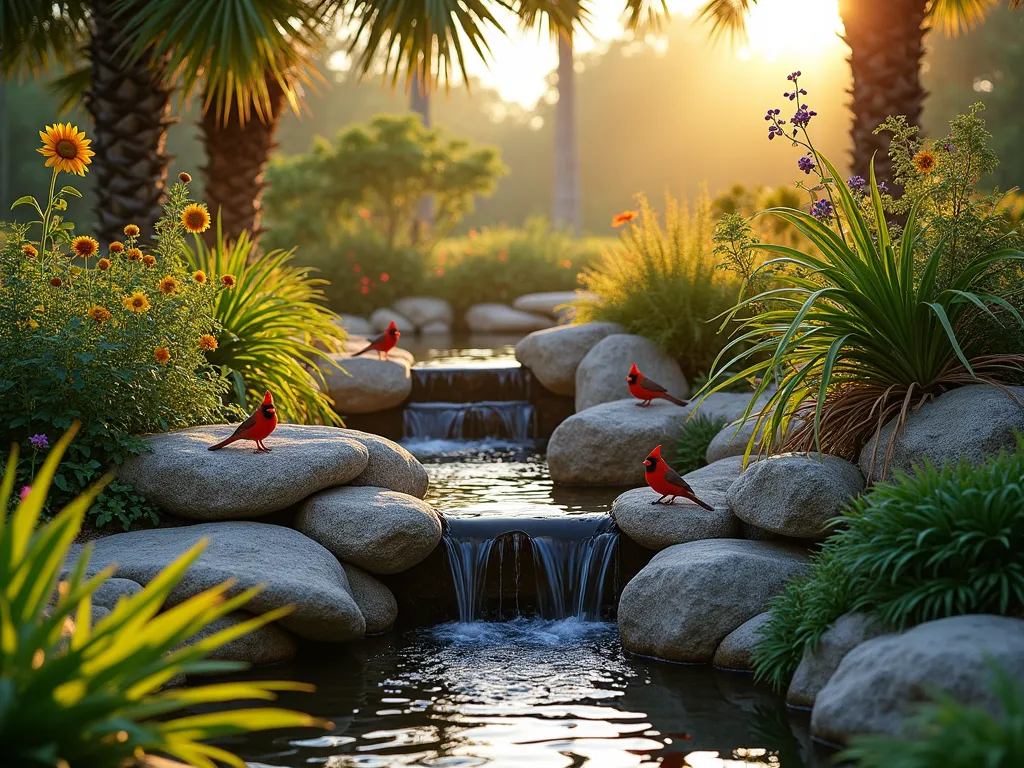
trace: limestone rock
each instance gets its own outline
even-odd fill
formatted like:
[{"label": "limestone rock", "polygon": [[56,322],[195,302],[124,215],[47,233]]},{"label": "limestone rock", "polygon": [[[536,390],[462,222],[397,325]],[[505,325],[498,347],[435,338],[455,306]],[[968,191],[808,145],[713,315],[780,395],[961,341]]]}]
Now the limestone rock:
[{"label": "limestone rock", "polygon": [[563,326],[537,331],[526,336],[515,345],[516,359],[525,367],[530,369],[539,382],[550,391],[563,395],[574,395],[576,390],[576,372],[579,364],[593,346],[602,339],[613,334],[620,334],[624,331],[618,324],[602,322]]},{"label": "limestone rock", "polygon": [[313,495],[300,506],[295,522],[296,529],[322,544],[339,559],[378,574],[391,574],[406,570],[426,558],[440,542],[442,531],[439,517],[430,505],[412,496],[374,487],[344,487],[333,489]]},{"label": "limestone rock", "polygon": [[453,319],[452,309],[448,302],[442,299],[431,297],[414,296],[401,298],[393,303],[394,310],[411,321],[418,328],[423,329],[426,325],[436,322],[442,322],[450,325]]},{"label": "limestone rock", "polygon": [[814,649],[807,647],[794,674],[787,693],[787,703],[793,707],[812,708],[817,695],[836,671],[845,656],[859,644],[884,633],[884,629],[867,614],[851,613],[839,617],[822,636]]},{"label": "limestone rock", "polygon": [[363,570],[351,564],[343,563],[343,567],[347,576],[351,592],[365,620],[367,634],[376,634],[386,632],[392,628],[397,618],[398,610],[397,601],[389,588]]},{"label": "limestone rock", "polygon": [[349,483],[354,486],[371,486],[379,488],[385,488],[422,499],[426,495],[429,484],[429,478],[423,466],[412,454],[399,444],[380,436],[355,430],[345,430],[346,436],[359,442],[367,448],[369,455],[368,463],[365,470]]},{"label": "limestone rock", "polygon": [[726,500],[731,511],[743,521],[769,532],[799,538],[822,539],[830,533],[829,524],[849,502],[863,491],[864,480],[859,468],[840,458],[811,452],[811,454],[782,454],[768,457],[750,466],[729,489]]},{"label": "limestone rock", "polygon": [[[648,407],[640,407],[637,400],[629,399],[605,403],[576,413],[561,423],[555,430],[549,442],[547,456],[551,476],[555,483],[590,485],[623,486],[645,484],[643,461],[655,446],[662,444],[667,450],[673,446],[687,417],[695,409],[693,404],[681,407],[665,401],[655,401]],[[715,393],[705,400],[698,412],[735,419],[749,403],[749,395],[733,393]]]},{"label": "limestone rock", "polygon": [[672,358],[660,351],[655,343],[643,336],[620,333],[607,336],[595,344],[580,362],[576,372],[576,407],[577,413],[602,403],[630,398],[626,378],[632,364],[636,364],[642,373],[664,387],[675,397],[685,399],[691,390],[678,364]]},{"label": "limestone rock", "polygon": [[330,355],[342,368],[322,368],[328,387],[328,394],[334,402],[335,409],[341,414],[356,414],[371,413],[396,407],[407,399],[412,389],[412,383],[409,366],[400,360],[379,360],[374,352],[365,356],[351,357],[343,355]]},{"label": "limestone rock", "polygon": [[1024,679],[1024,619],[989,615],[966,615],[946,618],[922,624],[902,634],[877,637],[859,645],[849,652],[815,700],[811,721],[812,735],[825,741],[845,745],[852,736],[860,734],[899,734],[906,715],[912,714],[914,705],[929,700],[929,689],[940,690],[963,704],[981,706],[998,715],[1000,708],[993,692],[990,663],[995,663],[1013,678]]},{"label": "limestone rock", "polygon": [[466,324],[472,333],[530,332],[550,327],[555,323],[549,318],[544,316],[518,310],[503,304],[493,303],[484,303],[471,306],[467,311],[465,317]]},{"label": "limestone rock", "polygon": [[281,510],[320,490],[347,483],[360,475],[367,467],[369,452],[362,444],[346,437],[343,430],[283,423],[266,441],[272,453],[256,454],[250,441],[240,441],[212,453],[206,448],[233,434],[235,425],[200,426],[151,436],[145,439],[152,452],[128,458],[117,472],[120,481],[130,484],[166,512],[193,520],[210,521],[257,517]]},{"label": "limestone rock", "polygon": [[723,639],[745,622],[766,610],[767,602],[782,590],[788,580],[806,571],[807,555],[799,550],[778,544],[729,539],[710,539],[676,545],[661,551],[624,588],[619,602],[618,623],[624,647],[634,652],[674,661],[701,663],[711,662]]},{"label": "limestone rock", "polygon": [[[1014,431],[1024,433],[1024,387],[1007,387],[1017,400],[998,388],[987,385],[973,385],[952,390],[925,404],[918,412],[910,414],[903,429],[896,439],[886,479],[890,478],[892,469],[907,471],[927,458],[936,466],[965,457],[973,463],[979,463],[1004,448],[1013,449],[1015,445]],[[859,464],[865,475],[874,482],[882,478],[881,470],[895,425],[891,422],[881,430],[873,471],[872,462],[876,445],[874,436],[867,442],[859,457]]]},{"label": "limestone rock", "polygon": [[637,488],[621,494],[613,503],[611,514],[622,532],[641,545],[653,550],[661,550],[673,545],[705,539],[719,538],[723,539],[736,538],[739,531],[739,521],[729,511],[725,503],[726,491],[743,470],[741,457],[731,457],[686,474],[684,478],[691,486],[698,498],[715,507],[714,511],[708,511],[684,499],[677,499],[674,505],[653,504],[660,496],[648,487]]},{"label": "limestone rock", "polygon": [[347,641],[361,637],[365,631],[365,621],[350,593],[344,571],[334,556],[317,542],[289,528],[255,522],[221,522],[171,528],[134,531],[97,539],[88,572],[94,573],[111,564],[117,564],[116,576],[147,584],[165,567],[203,539],[208,540],[205,550],[191,566],[169,596],[168,603],[174,605],[232,578],[237,581],[228,594],[234,595],[252,586],[265,586],[245,607],[246,611],[259,614],[290,604],[295,606],[293,612],[280,620],[282,626],[302,637],[327,642]]},{"label": "limestone rock", "polygon": [[732,670],[745,671],[753,671],[752,654],[753,649],[759,638],[759,630],[766,625],[771,616],[771,612],[767,611],[757,615],[745,622],[724,638],[715,653],[713,662],[716,667]]},{"label": "limestone rock", "polygon": [[386,308],[379,308],[372,313],[370,317],[370,322],[375,332],[379,334],[384,332],[387,328],[390,322],[394,322],[401,333],[413,334],[416,330],[416,324],[410,319],[394,309]]}]

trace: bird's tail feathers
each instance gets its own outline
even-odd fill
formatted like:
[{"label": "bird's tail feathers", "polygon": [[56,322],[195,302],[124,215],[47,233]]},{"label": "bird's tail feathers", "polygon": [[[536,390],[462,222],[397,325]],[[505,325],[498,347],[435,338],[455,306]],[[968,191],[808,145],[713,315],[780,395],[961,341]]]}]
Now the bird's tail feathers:
[{"label": "bird's tail feathers", "polygon": [[695,496],[691,496],[690,499],[701,507],[708,511],[714,511],[714,507],[701,500]]},{"label": "bird's tail feathers", "polygon": [[233,434],[232,436],[218,443],[208,447],[208,451],[213,451],[218,450],[234,442],[238,439]]},{"label": "bird's tail feathers", "polygon": [[689,404],[689,400],[683,400],[675,397],[667,393],[665,393],[663,398],[679,406],[684,406]]},{"label": "bird's tail feathers", "polygon": [[362,355],[367,352],[371,351],[374,347],[372,343],[358,352],[353,354],[352,357],[356,357]]}]

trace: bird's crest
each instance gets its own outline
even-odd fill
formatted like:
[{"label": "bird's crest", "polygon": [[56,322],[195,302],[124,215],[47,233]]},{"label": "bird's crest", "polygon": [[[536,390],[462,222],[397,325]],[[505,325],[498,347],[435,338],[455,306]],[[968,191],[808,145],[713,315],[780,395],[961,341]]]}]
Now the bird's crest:
[{"label": "bird's crest", "polygon": [[268,389],[265,393],[262,403],[263,406],[269,405],[273,405],[273,397],[270,391]]},{"label": "bird's crest", "polygon": [[662,446],[658,445],[650,453],[649,457],[653,457],[658,459],[662,458],[661,455],[661,450]]},{"label": "bird's crest", "polygon": [[634,362],[631,366],[629,373],[632,375],[639,375],[640,373],[635,363]]}]

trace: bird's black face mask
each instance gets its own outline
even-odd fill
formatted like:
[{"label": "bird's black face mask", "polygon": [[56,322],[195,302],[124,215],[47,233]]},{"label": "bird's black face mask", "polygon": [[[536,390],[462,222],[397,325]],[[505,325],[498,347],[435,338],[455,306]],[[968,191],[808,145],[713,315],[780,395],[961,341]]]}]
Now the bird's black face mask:
[{"label": "bird's black face mask", "polygon": [[269,419],[275,415],[275,409],[273,405],[264,405],[260,407],[264,417]]},{"label": "bird's black face mask", "polygon": [[627,377],[627,383],[634,386],[637,382],[637,375],[630,373]]},{"label": "bird's black face mask", "polygon": [[648,457],[643,463],[648,473],[653,472],[657,464],[656,460],[652,457]]}]

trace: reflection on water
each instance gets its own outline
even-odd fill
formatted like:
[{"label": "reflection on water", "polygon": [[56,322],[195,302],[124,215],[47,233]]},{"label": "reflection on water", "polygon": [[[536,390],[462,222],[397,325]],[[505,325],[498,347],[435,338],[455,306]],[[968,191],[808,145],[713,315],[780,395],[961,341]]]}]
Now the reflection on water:
[{"label": "reflection on water", "polygon": [[443,366],[470,367],[478,365],[490,367],[506,366],[515,367],[519,365],[515,358],[514,349],[522,334],[509,335],[481,334],[459,335],[428,335],[416,337],[402,335],[401,346],[412,353],[416,361],[416,367],[436,367]]},{"label": "reflection on water", "polygon": [[401,766],[529,766],[533,768],[661,765],[706,768],[769,766],[800,768],[816,765],[806,742],[795,736],[783,701],[763,688],[753,686],[748,676],[700,667],[666,664],[624,654],[614,624],[573,621],[518,620],[504,623],[449,624],[335,649],[333,658],[309,659],[276,671],[273,677],[292,677],[317,684],[318,694],[284,696],[284,705],[300,707],[336,722],[335,732],[325,736],[310,732],[250,736],[245,743],[230,744],[253,766],[327,766],[331,768]]}]

